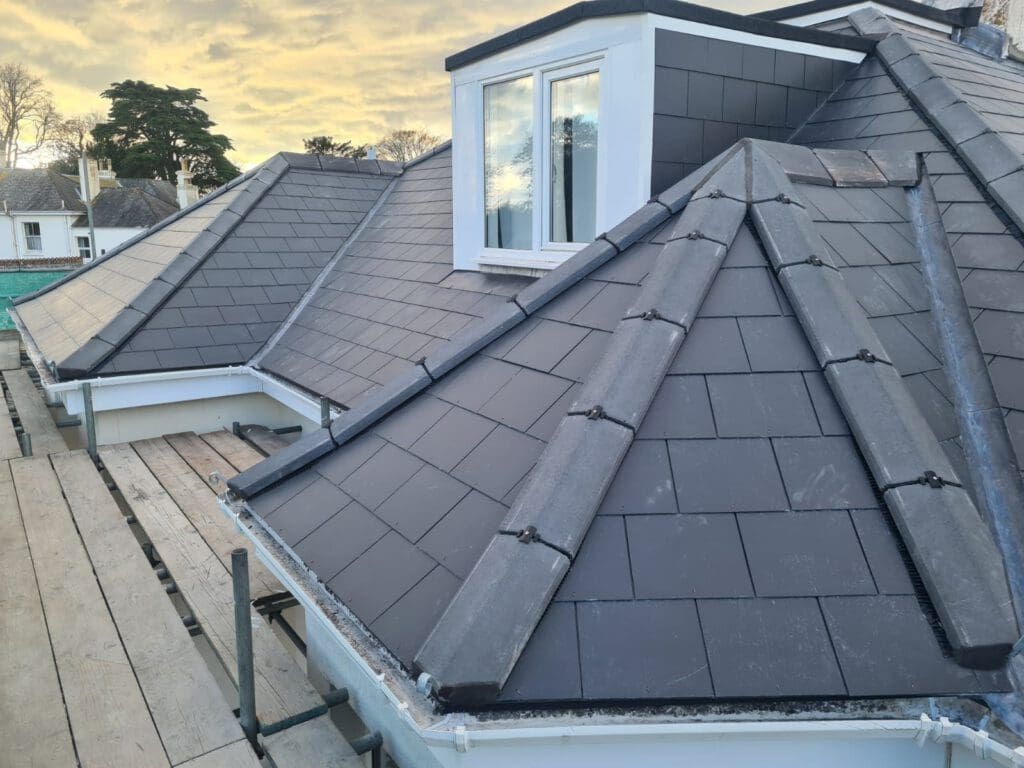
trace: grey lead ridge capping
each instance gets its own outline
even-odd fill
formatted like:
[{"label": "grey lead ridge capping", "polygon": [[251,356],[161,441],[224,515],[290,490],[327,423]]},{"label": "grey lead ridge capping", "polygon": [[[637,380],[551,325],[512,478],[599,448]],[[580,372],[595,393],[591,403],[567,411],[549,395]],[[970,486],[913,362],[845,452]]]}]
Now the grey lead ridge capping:
[{"label": "grey lead ridge capping", "polygon": [[251,177],[247,186],[215,220],[225,217],[230,223],[220,228],[223,234],[216,234],[208,230],[201,232],[154,278],[149,287],[125,307],[90,340],[55,367],[58,378],[73,379],[87,375],[114,353],[149,316],[192,274],[243,219],[246,215],[290,168],[289,161],[282,155],[278,155],[262,167]]},{"label": "grey lead ridge capping", "polygon": [[[534,599],[535,594],[553,595],[590,527],[596,512],[686,334],[681,319],[694,318],[743,220],[749,198],[749,159],[754,146],[746,141],[693,193],[633,307],[619,323],[606,351],[543,452],[492,541],[416,655],[415,670],[429,673],[441,685],[438,693],[449,705],[476,706],[492,701],[506,681],[549,603]],[[525,556],[515,550],[548,550],[566,558],[564,567],[549,567],[547,553],[541,570],[516,576],[533,591],[526,599],[502,577],[509,566],[503,558]],[[650,230],[665,220],[669,212],[659,203],[650,203],[640,212]],[[709,250],[703,230],[714,230],[722,239]],[[500,605],[504,622],[494,616],[494,605]],[[665,215],[653,215],[652,205],[664,208]],[[629,245],[643,236],[630,234]]]},{"label": "grey lead ridge capping", "polygon": [[941,313],[933,312],[947,379],[956,408],[962,442],[976,495],[1002,550],[1019,626],[1024,623],[1024,522],[1019,512],[1024,508],[1024,485],[981,347],[974,330],[972,319],[942,222],[940,211],[928,175],[923,173],[920,186],[909,191],[909,204],[914,230],[922,255],[922,274],[932,305],[944,308]]},{"label": "grey lead ridge capping", "polygon": [[1024,170],[1020,154],[998,133],[987,122],[903,36],[897,26],[884,15],[873,9],[863,9],[850,14],[849,19],[860,35],[881,40],[876,47],[876,54],[911,101],[922,111],[953,146],[956,153],[976,175],[977,179],[1016,225],[1024,230]]}]

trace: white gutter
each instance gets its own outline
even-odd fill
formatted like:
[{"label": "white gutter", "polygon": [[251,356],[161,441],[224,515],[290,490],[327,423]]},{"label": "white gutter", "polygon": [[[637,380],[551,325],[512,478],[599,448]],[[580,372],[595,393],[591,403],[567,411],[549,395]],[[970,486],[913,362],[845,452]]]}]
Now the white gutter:
[{"label": "white gutter", "polygon": [[930,743],[954,745],[1005,768],[1024,768],[1024,748],[1013,749],[991,738],[987,732],[922,713],[918,719],[778,720],[738,720],[707,722],[639,722],[643,715],[608,716],[617,722],[599,722],[599,718],[554,714],[532,718],[532,722],[548,722],[534,727],[510,725],[521,720],[495,718],[483,723],[466,714],[436,715],[429,701],[365,634],[360,625],[344,609],[327,611],[334,602],[314,576],[289,558],[281,541],[252,517],[220,497],[221,508],[252,543],[259,558],[305,608],[308,628],[311,620],[331,638],[332,665],[351,694],[350,702],[370,729],[382,730],[388,750],[403,764],[416,766],[461,764],[456,754],[498,747],[524,749],[546,746],[557,748],[563,756],[571,745],[612,745],[635,749],[659,740],[677,742],[808,739],[821,740],[915,740],[921,748]]},{"label": "white gutter", "polygon": [[264,372],[247,366],[228,367],[105,377],[44,384],[47,394],[63,403],[69,414],[84,414],[82,384],[87,382],[91,385],[94,411],[98,412],[254,393],[263,393],[300,415],[316,423],[320,421],[320,401]]}]

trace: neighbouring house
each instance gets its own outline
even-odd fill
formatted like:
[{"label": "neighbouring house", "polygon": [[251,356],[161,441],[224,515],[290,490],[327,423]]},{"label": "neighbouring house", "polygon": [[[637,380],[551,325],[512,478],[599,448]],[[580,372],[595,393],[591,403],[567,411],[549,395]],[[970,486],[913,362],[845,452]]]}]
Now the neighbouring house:
[{"label": "neighbouring house", "polygon": [[92,204],[97,256],[101,255],[145,231],[176,211],[184,200],[184,206],[196,201],[199,196],[186,178],[179,179],[178,187],[166,181],[143,179],[119,179],[107,163],[101,169],[100,161],[88,160],[88,180],[47,169],[0,169],[0,268],[11,268],[88,263],[93,257],[86,207],[87,191]]},{"label": "neighbouring house", "polygon": [[668,0],[595,0],[575,5],[450,57],[454,140],[405,165],[282,153],[139,238],[15,305],[16,320],[50,396],[83,414],[87,381],[100,443],[240,422],[305,426],[301,439],[229,481],[222,505],[305,610],[308,670],[319,683],[348,688],[351,704],[400,766],[645,765],[1015,766],[1024,753],[1019,646],[1024,590],[1024,65],[1007,59],[974,5],[941,9],[907,0],[817,1],[747,17]]}]

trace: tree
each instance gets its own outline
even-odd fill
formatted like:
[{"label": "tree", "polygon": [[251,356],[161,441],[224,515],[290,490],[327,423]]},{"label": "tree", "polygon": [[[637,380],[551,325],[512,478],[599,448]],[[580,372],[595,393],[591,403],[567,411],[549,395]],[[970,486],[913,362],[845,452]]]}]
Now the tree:
[{"label": "tree", "polygon": [[393,129],[384,135],[376,145],[380,158],[402,162],[407,162],[426,152],[441,143],[441,138],[424,130],[410,129]]},{"label": "tree", "polygon": [[193,182],[203,191],[225,184],[241,172],[224,154],[234,146],[226,135],[211,133],[210,129],[216,125],[196,103],[205,100],[198,88],[159,87],[143,81],[126,80],[112,85],[100,95],[112,101],[106,122],[99,123],[92,132],[97,155],[110,160],[120,175],[162,179],[173,182],[183,160],[187,161],[193,174]]},{"label": "tree", "polygon": [[366,156],[367,145],[353,145],[351,141],[335,142],[332,136],[321,136],[303,139],[304,151],[309,154],[353,158],[361,158]]},{"label": "tree", "polygon": [[21,156],[35,152],[44,146],[49,132],[58,119],[51,93],[45,88],[41,79],[32,75],[21,63],[11,64],[0,65],[0,154],[0,167],[14,168]]},{"label": "tree", "polygon": [[94,144],[91,133],[102,118],[97,112],[59,120],[52,130],[48,142],[53,159],[47,167],[58,172],[74,175],[78,173],[78,160],[84,154],[94,154]]}]

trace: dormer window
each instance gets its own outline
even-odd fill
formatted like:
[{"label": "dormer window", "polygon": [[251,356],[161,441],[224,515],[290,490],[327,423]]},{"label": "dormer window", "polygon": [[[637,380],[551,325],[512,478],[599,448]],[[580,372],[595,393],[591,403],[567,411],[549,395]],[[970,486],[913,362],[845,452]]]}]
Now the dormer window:
[{"label": "dormer window", "polygon": [[[521,259],[530,259],[521,252],[551,252],[549,259],[555,262],[595,238],[597,228],[600,61],[591,61],[568,68],[534,72],[483,86],[483,205],[484,249],[519,252]],[[501,261],[507,254],[497,253],[483,256]]]}]

